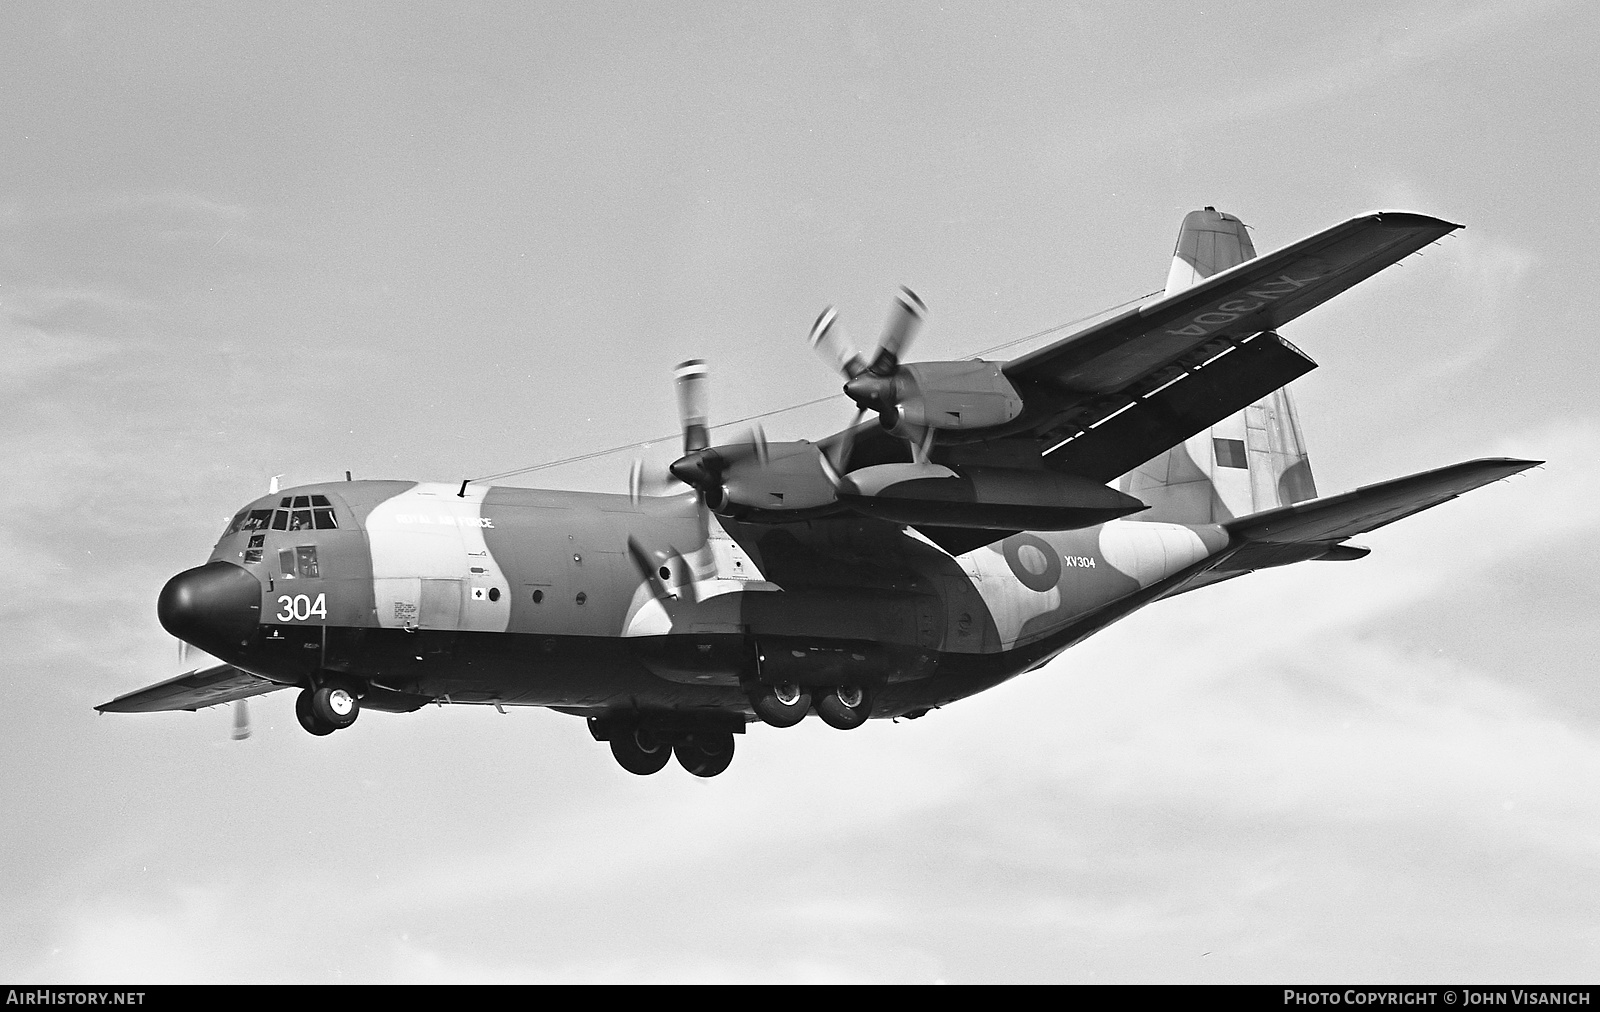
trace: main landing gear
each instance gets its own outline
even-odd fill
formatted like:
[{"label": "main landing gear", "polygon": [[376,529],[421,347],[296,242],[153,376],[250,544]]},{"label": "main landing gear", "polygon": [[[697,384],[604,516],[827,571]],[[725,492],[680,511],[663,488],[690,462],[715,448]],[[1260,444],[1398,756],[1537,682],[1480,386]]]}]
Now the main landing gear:
[{"label": "main landing gear", "polygon": [[615,759],[628,772],[638,775],[651,775],[663,769],[672,755],[673,750],[671,745],[658,739],[653,733],[641,726],[629,730],[617,732],[609,742]]},{"label": "main landing gear", "polygon": [[687,719],[670,715],[646,715],[622,714],[590,717],[590,731],[597,740],[608,741],[614,757],[623,769],[636,775],[650,775],[661,771],[673,756],[690,775],[706,778],[715,776],[728,769],[734,754],[734,733],[743,729],[743,719],[731,714],[728,719],[714,719],[701,715]]},{"label": "main landing gear", "polygon": [[861,726],[871,714],[872,702],[869,693],[859,685],[846,685],[817,689],[782,683],[775,685],[751,683],[746,691],[756,715],[767,724],[778,727],[791,727],[800,722],[813,707],[823,721],[836,729],[847,730]]},{"label": "main landing gear", "polygon": [[313,735],[324,736],[353,724],[359,715],[360,703],[356,696],[342,687],[325,687],[303,689],[296,700],[296,715],[303,728]]}]

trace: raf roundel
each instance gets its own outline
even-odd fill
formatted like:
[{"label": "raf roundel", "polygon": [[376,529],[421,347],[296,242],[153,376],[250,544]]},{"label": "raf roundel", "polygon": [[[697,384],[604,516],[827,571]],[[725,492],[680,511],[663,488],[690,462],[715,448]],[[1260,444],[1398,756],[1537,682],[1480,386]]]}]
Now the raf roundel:
[{"label": "raf roundel", "polygon": [[1029,534],[1018,534],[1006,540],[1002,545],[1005,558],[1012,573],[1023,585],[1034,591],[1044,593],[1056,587],[1060,579],[1062,568],[1060,557],[1050,545],[1039,537]]}]

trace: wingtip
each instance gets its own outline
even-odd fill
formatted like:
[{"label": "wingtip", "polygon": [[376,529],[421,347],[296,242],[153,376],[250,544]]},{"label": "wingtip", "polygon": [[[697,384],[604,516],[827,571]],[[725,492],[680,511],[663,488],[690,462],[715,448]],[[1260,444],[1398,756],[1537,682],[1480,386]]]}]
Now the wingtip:
[{"label": "wingtip", "polygon": [[1399,209],[1375,209],[1358,216],[1362,220],[1370,219],[1383,224],[1393,224],[1411,227],[1420,226],[1430,226],[1440,228],[1448,232],[1466,228],[1464,224],[1452,222],[1435,216]]}]

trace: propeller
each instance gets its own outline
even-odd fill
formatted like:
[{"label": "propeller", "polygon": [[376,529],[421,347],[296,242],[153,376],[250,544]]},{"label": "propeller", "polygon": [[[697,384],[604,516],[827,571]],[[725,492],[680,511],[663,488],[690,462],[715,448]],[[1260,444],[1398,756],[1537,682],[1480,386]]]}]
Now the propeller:
[{"label": "propeller", "polygon": [[862,355],[846,332],[834,307],[826,308],[811,328],[810,342],[814,351],[850,382],[867,373],[880,377],[891,377],[898,369],[900,358],[912,341],[926,315],[926,307],[918,296],[907,287],[902,286],[874,353],[870,358]]},{"label": "propeller", "polygon": [[[673,370],[685,457],[705,449],[709,444],[709,369],[704,360],[692,359],[681,363]],[[680,475],[676,463],[668,468],[668,473],[647,472],[645,462],[640,458],[635,458],[630,471],[629,484],[630,499],[636,506],[642,495],[668,495],[677,484],[697,485]]]},{"label": "propeller", "polygon": [[703,360],[689,360],[679,365],[675,372],[683,438],[684,453],[667,468],[674,478],[702,493],[707,506],[715,510],[721,503],[722,486],[727,469],[733,464],[754,458],[764,465],[769,461],[769,444],[763,428],[757,425],[748,430],[739,441],[714,448],[710,446],[709,411],[709,370]]},{"label": "propeller", "polygon": [[[231,739],[237,741],[247,739],[251,734],[251,727],[246,700],[240,699],[233,702],[233,722],[231,734]],[[187,669],[190,645],[187,641],[178,638],[178,659],[180,669]]]},{"label": "propeller", "polygon": [[240,699],[234,702],[234,718],[231,736],[232,740],[239,741],[251,737],[251,728],[246,699]]},{"label": "propeller", "polygon": [[[835,458],[830,461],[824,453],[825,471],[831,482],[847,467],[853,445],[855,430],[868,410],[877,410],[885,428],[893,428],[898,418],[898,411],[900,362],[926,317],[927,307],[912,290],[902,285],[874,353],[870,358],[862,355],[847,334],[834,307],[826,308],[811,328],[810,342],[813,350],[846,379],[844,391],[857,405],[858,409],[838,445]],[[926,453],[919,444],[927,441],[911,439],[914,450]]]}]

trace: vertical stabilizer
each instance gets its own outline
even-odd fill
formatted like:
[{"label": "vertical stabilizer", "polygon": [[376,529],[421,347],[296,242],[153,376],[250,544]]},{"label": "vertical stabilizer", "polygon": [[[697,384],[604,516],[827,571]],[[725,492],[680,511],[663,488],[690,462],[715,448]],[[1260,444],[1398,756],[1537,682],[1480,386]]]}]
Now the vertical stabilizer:
[{"label": "vertical stabilizer", "polygon": [[[1160,455],[1121,478],[1119,488],[1149,504],[1150,509],[1130,519],[1158,522],[1219,523],[1317,496],[1304,441],[1288,389],[1282,388]],[[1166,287],[1167,297],[1255,256],[1255,249],[1241,220],[1209,207],[1189,213],[1183,221]]]},{"label": "vertical stabilizer", "polygon": [[1211,276],[1255,257],[1256,252],[1243,222],[1235,216],[1220,212],[1209,206],[1203,209],[1190,212],[1182,223],[1165,289],[1165,295],[1170,296],[1190,287]]}]

